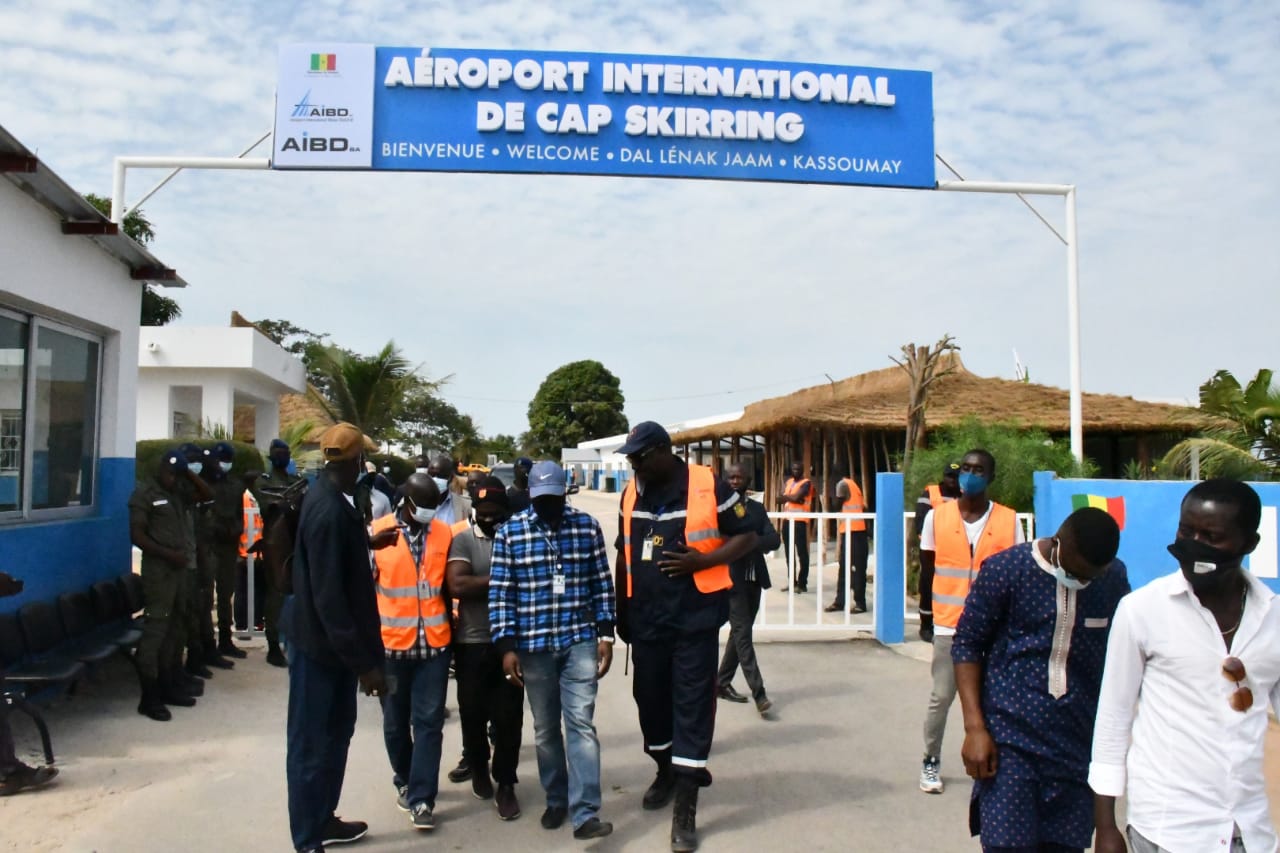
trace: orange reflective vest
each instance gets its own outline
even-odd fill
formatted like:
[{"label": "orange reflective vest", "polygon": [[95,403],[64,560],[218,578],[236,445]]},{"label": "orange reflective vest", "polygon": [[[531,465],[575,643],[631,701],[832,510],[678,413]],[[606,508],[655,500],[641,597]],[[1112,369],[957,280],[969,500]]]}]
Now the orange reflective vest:
[{"label": "orange reflective vest", "polygon": [[940,486],[936,484],[931,484],[926,487],[926,491],[931,508],[935,509],[939,506],[946,500],[941,492]]},{"label": "orange reflective vest", "polygon": [[259,529],[261,522],[261,516],[255,512],[258,504],[247,489],[242,495],[243,519],[243,526],[239,546],[239,555],[241,559],[246,559],[248,555],[248,548],[256,539],[259,534]]},{"label": "orange reflective vest", "polygon": [[[446,562],[453,534],[446,523],[433,520],[427,534],[420,564],[415,566],[408,543],[402,534],[394,545],[373,552],[376,571],[376,589],[383,644],[387,650],[405,651],[413,648],[421,630],[425,629],[427,644],[434,649],[449,646],[451,638],[450,614],[444,594]],[[394,513],[373,521],[371,532],[375,535],[398,524],[398,514]]]},{"label": "orange reflective vest", "polygon": [[[846,484],[849,492],[849,496],[844,501],[841,507],[841,512],[848,513],[861,513],[865,511],[863,493],[853,478],[844,478],[842,482]],[[866,531],[866,524],[864,519],[852,519],[844,522],[841,532],[860,531]]]},{"label": "orange reflective vest", "polygon": [[811,486],[802,502],[786,502],[784,509],[788,512],[795,512],[806,513],[810,512],[813,504],[813,489],[808,479],[796,480],[792,478],[788,478],[784,486],[784,497],[792,494],[802,486],[807,485]]},{"label": "orange reflective vest", "polygon": [[990,514],[975,547],[970,547],[958,501],[946,501],[932,511],[935,543],[935,572],[932,585],[933,597],[933,613],[935,624],[953,628],[957,627],[972,580],[985,559],[1014,545],[1016,540],[1017,520],[1015,510],[991,501]]},{"label": "orange reflective vest", "polygon": [[[689,549],[708,554],[720,547],[724,541],[718,526],[718,505],[715,492],[715,476],[710,467],[688,464],[689,481],[685,519],[685,539]],[[632,538],[632,516],[662,520],[651,513],[634,511],[637,495],[635,479],[627,483],[622,502],[622,525],[624,558],[627,571],[627,597],[631,598]],[[697,571],[693,575],[696,588],[702,593],[711,593],[731,588],[732,584],[728,564],[721,564]]]}]

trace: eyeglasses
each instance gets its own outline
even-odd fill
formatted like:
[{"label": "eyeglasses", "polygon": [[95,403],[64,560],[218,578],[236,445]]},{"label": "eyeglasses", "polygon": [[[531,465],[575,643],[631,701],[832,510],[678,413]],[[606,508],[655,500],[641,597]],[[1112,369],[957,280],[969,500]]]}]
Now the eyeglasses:
[{"label": "eyeglasses", "polygon": [[1229,703],[1232,709],[1242,713],[1247,711],[1253,706],[1253,695],[1251,689],[1243,683],[1248,678],[1244,664],[1237,657],[1227,657],[1222,664],[1222,675],[1233,683],[1236,689],[1229,698]]}]

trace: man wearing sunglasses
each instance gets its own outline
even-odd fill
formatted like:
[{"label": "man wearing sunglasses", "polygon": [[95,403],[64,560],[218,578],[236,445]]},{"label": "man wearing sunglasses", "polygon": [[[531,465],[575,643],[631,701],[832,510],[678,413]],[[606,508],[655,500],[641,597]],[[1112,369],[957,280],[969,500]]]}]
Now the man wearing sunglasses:
[{"label": "man wearing sunglasses", "polygon": [[1083,508],[1069,515],[1053,537],[1018,545],[987,559],[972,584],[951,648],[956,684],[964,715],[965,737],[962,754],[966,772],[975,780],[970,811],[970,833],[980,835],[984,851],[1080,851],[1089,846],[1093,829],[1093,797],[1087,783],[1089,749],[1111,616],[1130,588],[1124,564],[1116,559],[1120,535],[1116,520],[1098,508]]},{"label": "man wearing sunglasses", "polygon": [[1258,546],[1262,504],[1257,493],[1245,483],[1214,478],[1194,485],[1183,498],[1175,541],[1167,548],[1181,568],[1126,596],[1117,610],[1111,634],[1094,733],[1089,782],[1095,793],[1098,853],[1116,853],[1127,849],[1114,815],[1115,798],[1126,796],[1129,848],[1138,853],[1161,851],[1275,852],[1278,839],[1270,818],[1263,771],[1263,746],[1268,723],[1267,701],[1280,708],[1280,614],[1271,591],[1241,563]]}]

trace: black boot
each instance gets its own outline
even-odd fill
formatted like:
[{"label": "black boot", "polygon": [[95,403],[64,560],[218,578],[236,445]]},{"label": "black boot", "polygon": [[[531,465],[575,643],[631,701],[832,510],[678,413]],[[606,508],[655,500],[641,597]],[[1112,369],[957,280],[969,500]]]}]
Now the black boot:
[{"label": "black boot", "polygon": [[217,646],[217,652],[228,658],[237,659],[246,659],[247,653],[234,645],[229,625],[226,630],[219,629],[219,640]]},{"label": "black boot", "polygon": [[159,683],[159,695],[165,704],[181,707],[193,707],[196,703],[196,699],[189,694],[181,685],[178,675],[178,671],[175,667],[175,671],[168,673],[166,677],[163,673]]},{"label": "black boot", "polygon": [[141,697],[137,712],[155,721],[169,721],[172,715],[161,698],[159,686],[156,680],[140,676],[141,688]]},{"label": "black boot", "polygon": [[672,768],[670,751],[663,753],[661,758],[655,757],[658,763],[658,770],[654,780],[644,794],[642,802],[643,808],[647,810],[657,810],[666,806],[671,800],[675,787],[675,776]]},{"label": "black boot", "polygon": [[288,664],[286,657],[280,648],[277,644],[269,643],[266,659],[268,663],[274,666],[285,668]]},{"label": "black boot", "polygon": [[185,669],[187,673],[193,676],[204,679],[209,679],[213,677],[213,673],[204,664],[201,659],[202,653],[198,650],[194,648],[188,650]]},{"label": "black boot", "polygon": [[681,778],[676,781],[671,837],[671,850],[675,853],[692,853],[698,849],[699,844],[696,826],[696,810],[698,794],[698,785],[693,779]]},{"label": "black boot", "polygon": [[232,669],[235,665],[233,661],[221,654],[217,646],[210,636],[203,645],[203,653],[202,657],[203,661],[207,666],[222,669]]}]

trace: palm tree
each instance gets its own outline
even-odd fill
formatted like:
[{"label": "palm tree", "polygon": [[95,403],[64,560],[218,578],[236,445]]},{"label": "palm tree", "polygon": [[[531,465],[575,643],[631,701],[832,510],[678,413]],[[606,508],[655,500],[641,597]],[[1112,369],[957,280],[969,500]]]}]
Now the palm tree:
[{"label": "palm tree", "polygon": [[424,381],[390,340],[376,355],[368,356],[347,353],[335,347],[327,347],[318,356],[314,367],[326,378],[327,394],[322,394],[313,387],[309,389],[309,395],[333,420],[350,422],[376,441],[382,441],[393,429],[395,418],[402,406],[407,392]]},{"label": "palm tree", "polygon": [[1273,384],[1273,371],[1262,368],[1244,388],[1228,370],[1221,370],[1200,387],[1200,407],[1203,412],[1223,419],[1222,425],[1205,431],[1200,436],[1182,441],[1166,454],[1161,465],[1180,473],[1188,473],[1194,456],[1198,453],[1201,475],[1251,479],[1280,479],[1280,386]]}]

